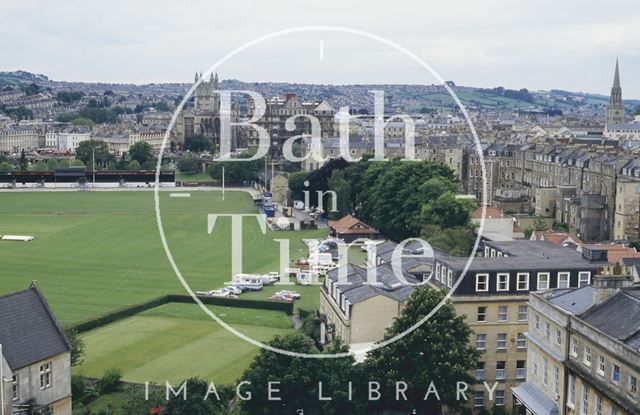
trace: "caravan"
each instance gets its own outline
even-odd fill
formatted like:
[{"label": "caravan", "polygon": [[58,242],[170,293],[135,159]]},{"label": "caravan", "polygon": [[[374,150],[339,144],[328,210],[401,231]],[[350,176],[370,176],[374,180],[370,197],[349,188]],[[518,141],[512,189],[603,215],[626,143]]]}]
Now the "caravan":
[{"label": "caravan", "polygon": [[233,278],[234,285],[238,287],[244,291],[260,291],[263,287],[262,277],[260,275],[246,274],[238,274]]}]

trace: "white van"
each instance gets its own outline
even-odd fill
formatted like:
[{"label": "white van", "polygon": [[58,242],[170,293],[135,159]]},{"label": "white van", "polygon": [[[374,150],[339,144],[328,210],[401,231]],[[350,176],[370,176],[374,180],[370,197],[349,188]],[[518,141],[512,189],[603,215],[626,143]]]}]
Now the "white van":
[{"label": "white van", "polygon": [[240,288],[244,291],[260,291],[263,287],[262,277],[260,275],[248,274],[237,274],[234,278],[234,284]]}]

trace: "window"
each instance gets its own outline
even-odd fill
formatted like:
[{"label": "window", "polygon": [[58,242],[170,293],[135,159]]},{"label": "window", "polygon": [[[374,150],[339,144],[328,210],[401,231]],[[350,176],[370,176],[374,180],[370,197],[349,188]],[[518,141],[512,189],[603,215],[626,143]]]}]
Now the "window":
[{"label": "window", "polygon": [[526,375],[526,361],[524,360],[518,360],[516,363],[516,378],[519,379],[525,379]]},{"label": "window", "polygon": [[486,322],[487,320],[487,307],[478,307],[477,312],[477,321],[480,322]]},{"label": "window", "polygon": [[474,397],[474,406],[477,407],[484,407],[484,391],[476,391]]},{"label": "window", "polygon": [[578,353],[578,342],[576,338],[572,338],[571,341],[571,355],[575,357],[577,357]]},{"label": "window", "polygon": [[476,346],[477,350],[485,350],[486,348],[486,334],[477,334],[476,337]]},{"label": "window", "polygon": [[14,401],[19,399],[19,388],[18,375],[16,374],[11,378],[12,390],[12,400],[14,400]]},{"label": "window", "polygon": [[560,345],[562,342],[562,338],[561,331],[558,329],[556,329],[555,336],[556,344]]},{"label": "window", "polygon": [[506,377],[506,361],[497,361],[496,364],[496,380],[504,380]]},{"label": "window", "polygon": [[505,333],[498,333],[497,336],[497,340],[496,349],[499,350],[506,350],[507,346],[507,334]]},{"label": "window", "polygon": [[570,273],[568,272],[559,272],[558,275],[558,284],[557,288],[569,288],[569,283]]},{"label": "window", "polygon": [[527,346],[527,339],[524,333],[518,333],[517,336],[517,348],[520,349],[525,349]]},{"label": "window", "polygon": [[547,358],[543,358],[543,383],[545,386],[548,385],[548,364],[549,366],[548,360]]},{"label": "window", "polygon": [[476,291],[479,292],[487,292],[488,290],[488,274],[476,274]]},{"label": "window", "polygon": [[494,402],[495,406],[504,406],[505,396],[505,390],[496,390],[495,393],[495,400]]},{"label": "window", "polygon": [[527,321],[528,317],[528,309],[526,305],[520,305],[518,309],[518,321]]},{"label": "window", "polygon": [[605,359],[604,356],[599,356],[598,363],[598,374],[603,375],[604,375],[606,367]]},{"label": "window", "polygon": [[451,288],[453,283],[453,272],[450,270],[448,270],[447,275],[447,287]]},{"label": "window", "polygon": [[497,291],[509,291],[509,274],[507,273],[498,273],[497,276]]},{"label": "window", "polygon": [[527,291],[529,288],[529,274],[527,273],[518,273],[517,276],[517,290],[520,291]]},{"label": "window", "polygon": [[504,322],[508,321],[508,306],[499,306],[498,311],[498,321],[500,322]]},{"label": "window", "polygon": [[584,351],[584,357],[583,361],[585,365],[590,366],[591,366],[591,349],[589,346],[585,346]]},{"label": "window", "polygon": [[549,289],[549,273],[538,273],[537,290],[545,290]]},{"label": "window", "polygon": [[48,362],[41,365],[39,370],[40,376],[40,385],[41,389],[45,389],[51,387],[52,383],[52,371],[51,362]]},{"label": "window", "polygon": [[637,393],[638,389],[638,382],[636,377],[632,375],[629,375],[628,382],[628,389],[630,393],[635,394]]},{"label": "window", "polygon": [[588,408],[589,404],[588,397],[588,392],[589,394],[588,387],[584,384],[582,384],[582,403],[580,413],[582,415],[587,415],[588,413]]},{"label": "window", "polygon": [[540,328],[540,320],[539,315],[535,315],[534,320],[534,325],[536,330],[539,330]]},{"label": "window", "polygon": [[596,395],[596,396],[595,415],[602,415],[602,398],[600,395]]},{"label": "window", "polygon": [[531,359],[533,363],[531,370],[533,376],[537,376],[538,374],[538,366],[537,353],[534,351],[531,352],[532,358],[533,359]]},{"label": "window", "polygon": [[585,286],[590,284],[590,272],[579,272],[578,277],[579,275],[578,283],[578,287],[580,287]]},{"label": "window", "polygon": [[613,403],[611,404],[610,415],[617,415],[617,408]]},{"label": "window", "polygon": [[569,384],[568,393],[567,404],[571,406],[575,405],[576,382],[576,380],[575,376],[571,375],[569,375]]},{"label": "window", "polygon": [[612,371],[612,376],[611,378],[613,382],[617,383],[619,382],[621,378],[620,373],[620,367],[614,363]]},{"label": "window", "polygon": [[476,375],[475,375],[477,380],[484,380],[485,378],[485,362],[479,362],[476,371]]},{"label": "window", "polygon": [[560,370],[559,368],[554,366],[553,371],[554,392],[557,396],[559,394],[560,390]]},{"label": "window", "polygon": [[544,325],[544,336],[548,341],[550,338],[550,326],[548,322],[545,322]]}]

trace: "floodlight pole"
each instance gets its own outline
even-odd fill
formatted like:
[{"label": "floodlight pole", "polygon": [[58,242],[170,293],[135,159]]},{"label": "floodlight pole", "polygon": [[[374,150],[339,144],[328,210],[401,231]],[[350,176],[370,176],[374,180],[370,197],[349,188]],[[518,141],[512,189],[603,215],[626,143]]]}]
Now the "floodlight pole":
[{"label": "floodlight pole", "polygon": [[224,202],[225,198],[225,168],[223,164],[222,169],[222,199]]},{"label": "floodlight pole", "polygon": [[95,186],[95,146],[93,146],[92,149],[92,156],[93,154],[92,161],[92,167],[93,179],[93,183]]}]

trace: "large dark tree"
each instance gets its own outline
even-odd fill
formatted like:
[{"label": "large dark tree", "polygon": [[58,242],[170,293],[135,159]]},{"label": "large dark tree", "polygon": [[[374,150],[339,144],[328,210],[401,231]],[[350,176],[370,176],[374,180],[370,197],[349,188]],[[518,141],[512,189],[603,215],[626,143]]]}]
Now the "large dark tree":
[{"label": "large dark tree", "polygon": [[304,183],[308,178],[310,172],[304,171],[298,171],[290,174],[288,180],[289,187],[293,200],[303,200],[303,191],[306,189]]},{"label": "large dark tree", "polygon": [[[452,304],[448,302],[429,319],[415,330],[389,345],[369,352],[365,361],[367,375],[381,383],[381,400],[371,401],[370,412],[393,410],[405,413],[430,414],[440,414],[444,406],[453,409],[459,409],[467,403],[463,400],[458,400],[456,387],[458,382],[465,382],[470,386],[476,381],[468,372],[478,367],[479,352],[469,345],[470,330],[462,316],[458,316]],[[385,333],[384,340],[389,339],[405,331],[430,312],[444,299],[445,293],[437,289],[418,288],[410,298],[399,317]],[[396,400],[396,382],[403,382],[407,383],[406,400],[402,399]],[[426,396],[432,380],[438,394],[438,398],[432,393]],[[466,396],[471,399],[470,394],[470,388]]]},{"label": "large dark tree", "polygon": [[[305,415],[346,414],[354,415],[363,414],[366,400],[366,392],[359,387],[360,380],[364,378],[351,357],[339,358],[317,359],[288,356],[270,351],[262,350],[244,374],[242,380],[250,381],[250,385],[242,386],[241,394],[251,393],[251,399],[240,401],[242,413],[254,415],[277,415],[287,413],[295,413],[300,409]],[[270,343],[271,346],[294,352],[312,354],[318,353],[311,338],[297,332],[280,337],[276,336]],[[269,381],[281,382],[271,385],[271,389],[279,389],[272,394],[282,400],[268,400]],[[337,342],[328,352],[334,353],[343,352],[349,349]],[[353,381],[353,401],[348,400],[349,381]],[[322,382],[322,397],[331,397],[331,400],[319,400],[319,382]]]},{"label": "large dark tree", "polygon": [[[224,166],[225,182],[234,183],[239,183],[243,181],[249,181],[255,179],[262,166],[262,159],[246,161],[229,160],[231,161],[216,161],[212,163],[208,171],[209,175],[215,180],[222,181],[222,171]],[[239,154],[239,159],[244,159],[252,157],[254,153],[249,151]]]},{"label": "large dark tree", "polygon": [[186,138],[183,147],[184,150],[192,151],[193,152],[200,153],[204,151],[212,151],[213,144],[211,140],[202,135],[195,135]]},{"label": "large dark tree", "polygon": [[114,155],[110,154],[107,144],[105,142],[96,140],[87,140],[89,141],[84,141],[79,144],[76,150],[76,159],[81,160],[85,166],[93,166],[93,151],[95,148],[95,161],[96,167],[106,167],[108,162],[114,159]]},{"label": "large dark tree", "polygon": [[129,156],[131,160],[135,160],[141,165],[142,165],[153,159],[153,150],[150,144],[144,141],[140,141],[130,146],[129,151]]}]

